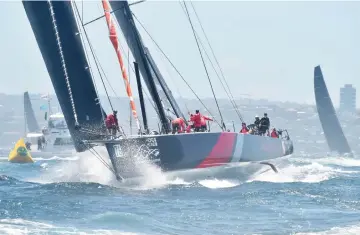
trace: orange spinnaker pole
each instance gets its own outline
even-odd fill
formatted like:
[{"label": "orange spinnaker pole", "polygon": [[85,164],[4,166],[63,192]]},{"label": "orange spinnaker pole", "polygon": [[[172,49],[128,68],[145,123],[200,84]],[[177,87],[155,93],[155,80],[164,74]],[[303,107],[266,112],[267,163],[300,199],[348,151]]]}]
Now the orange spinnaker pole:
[{"label": "orange spinnaker pole", "polygon": [[135,103],[132,94],[132,92],[127,74],[125,68],[121,54],[117,35],[115,26],[111,16],[111,12],[110,7],[108,0],[102,0],[102,4],[103,6],[106,19],[109,30],[109,36],[110,40],[112,43],[117,55],[121,70],[123,78],[125,83],[127,94],[130,100],[130,104],[132,111],[133,116],[136,121],[139,132],[140,130],[140,125],[136,110]]}]

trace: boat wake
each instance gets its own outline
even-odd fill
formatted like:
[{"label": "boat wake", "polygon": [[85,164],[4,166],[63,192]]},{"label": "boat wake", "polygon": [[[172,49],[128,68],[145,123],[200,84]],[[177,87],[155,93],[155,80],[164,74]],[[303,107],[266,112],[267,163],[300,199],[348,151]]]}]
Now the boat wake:
[{"label": "boat wake", "polygon": [[300,233],[293,234],[296,235],[356,235],[360,234],[360,225],[351,225],[353,226],[339,227],[334,227],[329,230],[316,232]]},{"label": "boat wake", "polygon": [[[92,182],[123,189],[138,190],[144,190],[159,189],[169,187],[203,187],[212,189],[237,187],[243,184],[248,184],[254,182],[287,183],[299,182],[306,183],[317,183],[335,178],[341,176],[349,176],[360,169],[349,169],[348,167],[360,166],[360,159],[344,157],[335,157],[329,156],[316,158],[312,158],[305,156],[296,156],[279,159],[273,162],[277,166],[279,173],[273,172],[270,167],[254,163],[238,163],[233,165],[211,168],[172,172],[162,172],[160,168],[140,156],[133,159],[131,164],[136,166],[134,170],[138,172],[139,177],[125,179],[123,182],[118,182],[112,172],[93,155],[89,153],[80,153],[78,158],[70,158],[55,165],[50,166],[44,162],[41,166],[44,168],[40,176],[28,180],[39,183],[74,182]],[[108,164],[110,164],[108,156],[105,148],[99,147],[96,150]]]}]

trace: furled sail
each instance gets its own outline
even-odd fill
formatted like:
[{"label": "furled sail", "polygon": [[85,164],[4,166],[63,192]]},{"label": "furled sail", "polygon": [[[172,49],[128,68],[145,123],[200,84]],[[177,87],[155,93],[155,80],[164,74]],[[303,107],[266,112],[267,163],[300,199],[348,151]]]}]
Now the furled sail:
[{"label": "furled sail", "polygon": [[331,99],[328,92],[324,79],[320,66],[316,66],[314,70],[314,89],[317,109],[319,118],[329,147],[331,151],[335,151],[341,153],[351,153],[351,150],[341,127],[338,119]]},{"label": "furled sail", "polygon": [[[103,110],[99,103],[99,101],[89,69],[89,65],[85,55],[84,47],[81,40],[78,26],[75,17],[71,1],[22,1],[26,13],[45,63],[62,110],[68,127],[77,151],[84,151],[87,149],[82,140],[99,139],[100,131],[99,131],[103,124]],[[76,128],[77,124],[82,128]]]},{"label": "furled sail", "polygon": [[33,110],[31,101],[28,92],[24,92],[24,109],[25,119],[28,131],[31,132],[36,132],[40,131],[39,125],[37,121]]},{"label": "furled sail", "polygon": [[140,124],[137,113],[135,104],[132,93],[131,87],[129,81],[122,58],[118,40],[118,38],[115,26],[111,16],[109,2],[106,0],[102,0],[102,3],[107,23],[109,30],[109,36],[110,40],[112,43],[117,55],[125,85],[128,97],[129,97],[132,114],[136,122],[139,132],[141,131]]}]

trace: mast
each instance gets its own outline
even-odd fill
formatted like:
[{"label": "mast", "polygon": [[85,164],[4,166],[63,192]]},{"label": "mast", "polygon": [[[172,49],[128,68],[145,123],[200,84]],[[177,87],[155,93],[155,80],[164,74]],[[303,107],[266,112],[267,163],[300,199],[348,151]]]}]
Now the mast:
[{"label": "mast", "polygon": [[147,118],[145,107],[145,105],[143,95],[141,82],[139,69],[138,64],[139,63],[134,62],[134,66],[137,83],[139,96],[141,108],[143,120],[144,127],[145,133],[149,133]]},{"label": "mast", "polygon": [[90,72],[79,30],[72,7],[71,1],[22,1],[26,13],[45,63],[60,105],[75,146],[76,150],[80,152],[87,150],[88,146],[84,145],[83,140],[99,139],[102,137],[101,130],[103,123],[103,110],[98,102],[98,98]]},{"label": "mast", "polygon": [[145,55],[145,50],[139,33],[137,29],[130,9],[127,1],[110,1],[111,9],[119,9],[115,13],[116,18],[123,32],[132,53],[136,61],[139,65],[139,68],[142,74],[142,76],[147,86],[157,108],[158,113],[162,124],[162,127],[165,133],[170,133],[170,123],[167,117],[164,109],[155,83],[154,78],[151,73],[151,69],[149,65],[148,61]]},{"label": "mast", "polygon": [[110,13],[110,8],[109,4],[107,0],[102,0],[102,3],[107,23],[109,30],[109,36],[110,40],[112,43],[117,55],[125,85],[128,97],[129,97],[131,110],[134,118],[136,122],[139,134],[140,132],[141,134],[141,129],[139,121],[137,114],[135,103],[132,94],[132,92],[128,77],[125,68],[122,57],[120,51],[117,33],[116,34],[116,29]]}]

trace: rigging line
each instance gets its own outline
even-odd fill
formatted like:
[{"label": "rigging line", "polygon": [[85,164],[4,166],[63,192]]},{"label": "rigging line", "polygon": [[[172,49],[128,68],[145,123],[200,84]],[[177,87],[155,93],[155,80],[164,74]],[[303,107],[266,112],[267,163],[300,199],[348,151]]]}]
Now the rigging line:
[{"label": "rigging line", "polygon": [[[155,104],[152,101],[152,99],[150,99],[150,95],[147,93],[146,88],[145,90],[143,86],[142,88],[143,93],[144,92],[146,96],[148,101],[149,101],[151,105],[154,109],[158,116],[159,116],[159,113],[156,107],[155,108]],[[127,54],[126,55],[125,50],[120,41],[119,42],[120,48],[125,56],[126,58],[127,59],[128,59]],[[132,64],[130,62],[130,67],[134,74],[135,74],[135,70]],[[117,20],[115,20],[115,25],[116,23],[117,27],[121,29],[120,25],[119,25]],[[121,33],[124,38],[125,38],[125,36],[122,30],[120,30]]]},{"label": "rigging line", "polygon": [[[240,120],[241,121],[243,122],[241,114],[238,111],[234,105],[233,101],[230,96],[228,92],[225,87],[225,86],[214,65],[209,55],[206,50],[206,49],[199,36],[195,30],[195,32],[197,39],[198,37],[199,43],[204,51],[204,52],[212,67],[222,86],[224,90],[230,101],[230,102],[235,110]],[[181,5],[185,13],[186,14],[185,10],[182,5]]]},{"label": "rigging line", "polygon": [[[81,0],[82,8],[82,15],[81,22],[83,22],[84,18],[84,4],[83,0]],[[76,5],[76,2],[75,3]]]},{"label": "rigging line", "polygon": [[[108,94],[108,92],[104,82],[98,65],[97,60],[95,60],[95,64],[100,76],[102,83],[108,99],[110,105],[112,110],[114,110],[112,103]],[[86,39],[88,42],[90,49],[91,52],[93,57],[95,58],[94,51],[91,43],[87,33],[83,24],[83,22],[81,22],[84,32]],[[80,15],[80,13],[76,4],[75,3],[75,8],[78,15],[79,17]]]},{"label": "rigging line", "polygon": [[[176,90],[179,95],[181,100],[182,100],[185,107],[188,113],[190,112],[190,109],[189,109],[185,100],[182,95],[181,96],[180,90],[174,78],[172,77],[174,76],[171,76],[167,66],[165,66],[165,69],[168,74],[168,77],[170,77],[172,81],[175,86]],[[163,56],[162,59],[164,59]]]},{"label": "rigging line", "polygon": [[209,55],[206,51],[205,47],[202,42],[198,35],[197,35],[199,42],[202,47],[202,48],[214,71],[219,80],[221,85],[224,90],[230,101],[230,102],[235,110],[235,111],[239,118],[242,123],[243,121],[243,120],[241,115],[237,109],[236,107],[236,103],[235,105],[234,102],[231,98],[228,92],[225,87],[224,83],[221,79],[218,72],[215,67]]},{"label": "rigging line", "polygon": [[114,170],[103,158],[90,144],[87,144],[88,149],[90,152],[92,154],[107,168],[116,176],[116,174]]},{"label": "rigging line", "polygon": [[[157,110],[154,103],[151,102],[150,95],[147,93],[146,88],[145,90],[143,86],[142,90],[145,94],[151,105],[157,113]],[[129,61],[129,57],[125,52],[125,50],[120,42],[119,40],[119,42],[120,48],[125,56],[127,60],[128,59]],[[135,70],[131,63],[129,63],[129,65],[131,69],[133,72],[134,74],[135,72]],[[118,26],[117,21],[115,21],[118,27],[119,27],[119,24]],[[120,32],[122,32],[121,29]]]},{"label": "rigging line", "polygon": [[[230,95],[229,94],[229,93],[225,87],[225,86],[214,65],[212,61],[205,48],[205,47],[196,31],[195,32],[197,39],[198,37],[199,42],[203,49],[205,54],[209,61],[221,84],[233,107],[241,122],[243,122],[243,119],[241,114],[240,113],[234,100],[232,100]],[[179,2],[185,14],[186,14],[186,12],[183,5]],[[217,58],[213,55],[215,58],[215,59]],[[226,80],[225,81],[226,83]]]},{"label": "rigging line", "polygon": [[[150,96],[144,88],[143,86],[142,89],[142,90],[145,94],[152,107],[153,107],[155,111],[159,116],[159,113],[156,107],[155,108],[155,104],[151,101]],[[125,50],[122,45],[120,41],[119,42],[120,48],[125,56],[127,60],[128,59],[129,61],[129,57],[126,55]],[[129,65],[134,74],[135,74],[135,69],[132,64],[133,63],[129,63]],[[120,25],[119,25],[117,20],[114,21],[117,27],[121,29]],[[125,38],[125,36],[122,30],[120,30],[121,33],[124,38]],[[130,71],[129,72],[130,74]]]},{"label": "rigging line", "polygon": [[197,19],[199,23],[206,40],[208,44],[212,54],[218,67],[224,81],[231,97],[232,99],[233,105],[235,105],[234,109],[235,108],[236,109],[239,116],[242,122],[243,122],[243,120],[242,115],[241,115],[238,107],[232,94],[231,89],[230,89],[224,74],[219,62],[218,63],[217,57],[216,57],[213,49],[203,27],[199,17],[195,9],[195,7],[191,0],[190,3],[193,9]]},{"label": "rigging line", "polygon": [[[204,103],[196,93],[180,72],[172,62],[170,59],[161,48],[144,26],[136,16],[133,12],[132,14],[135,19],[147,34],[159,50],[167,60],[180,77],[187,86],[195,96],[205,109],[211,116],[215,117],[206,106]],[[214,117],[214,120],[219,126],[221,129],[221,125]]]},{"label": "rigging line", "polygon": [[[99,108],[102,115],[103,120],[105,120],[104,114],[103,114],[102,110],[101,101],[99,95],[99,94],[95,80],[95,77],[91,66],[90,65],[90,58],[88,54],[88,50],[87,50],[85,45],[84,44],[84,49],[87,60],[89,64],[88,63],[88,68],[90,72],[97,96],[98,98],[97,97],[99,104]],[[83,42],[84,40],[81,33],[79,25],[83,24],[82,23],[82,20],[77,18],[80,16],[78,13],[77,17],[74,13],[76,21],[79,28],[79,34],[82,41]],[[74,6],[77,7],[76,2],[71,3],[76,5]],[[80,20],[80,23],[77,21]]]},{"label": "rigging line", "polygon": [[192,23],[187,7],[185,0],[184,2],[183,0],[184,4],[188,19],[192,29],[196,43],[201,57],[208,80],[213,94],[217,107],[220,115],[222,124],[222,128],[226,130],[226,128],[222,114],[216,97],[211,81],[210,77],[208,73],[204,59],[202,54],[201,49],[199,45],[199,43],[196,36],[195,30]]},{"label": "rigging line", "polygon": [[[101,64],[99,59],[97,58],[96,51],[94,54],[94,59],[97,60],[98,63],[102,73],[104,76],[108,84],[113,92],[115,96],[115,97],[119,98],[119,96],[117,94],[109,81],[107,76]],[[99,12],[103,12],[102,11],[99,7],[99,4],[98,7]],[[82,23],[83,25],[83,22]],[[85,31],[85,28],[84,29]],[[95,52],[95,49],[94,50]]]}]

